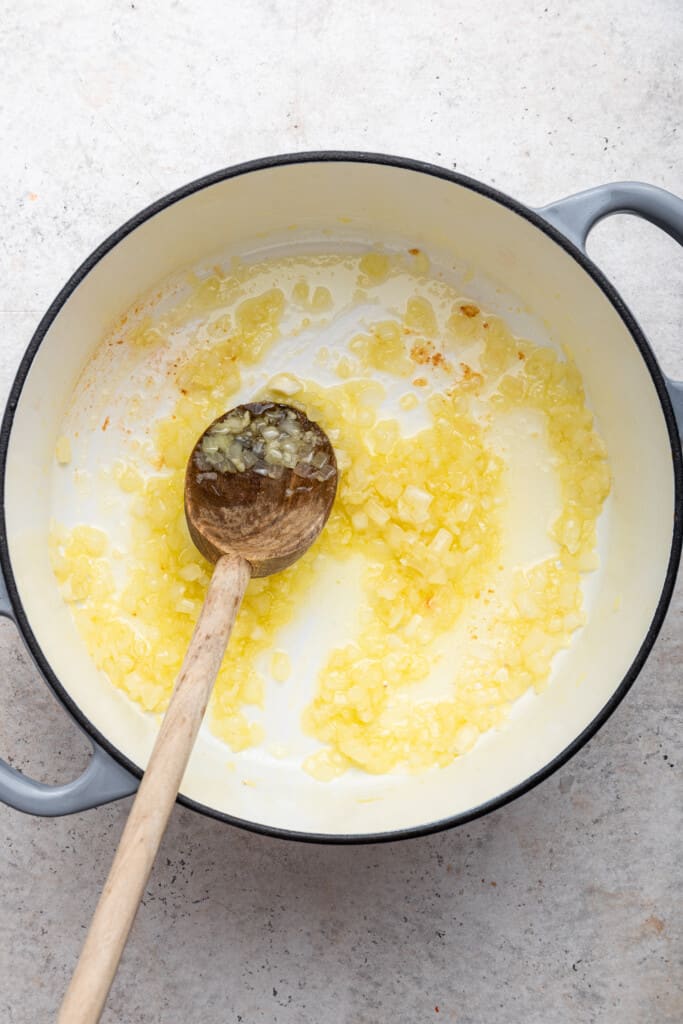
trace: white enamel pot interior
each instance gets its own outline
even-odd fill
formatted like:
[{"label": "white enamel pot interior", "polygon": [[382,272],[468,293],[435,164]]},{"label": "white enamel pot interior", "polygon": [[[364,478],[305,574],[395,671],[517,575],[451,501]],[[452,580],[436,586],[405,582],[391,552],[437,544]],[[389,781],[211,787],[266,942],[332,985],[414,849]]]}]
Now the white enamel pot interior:
[{"label": "white enamel pot interior", "polygon": [[[199,181],[155,204],[116,233],[81,268],[53,304],[36,333],[16,380],[3,426],[2,473],[4,491],[1,558],[9,599],[7,607],[45,678],[77,721],[110,756],[98,752],[102,773],[114,766],[118,781],[98,793],[100,801],[132,790],[149,754],[156,726],[97,672],[84,649],[58,591],[48,560],[49,485],[60,421],[83,366],[116,317],[142,293],[173,272],[227,248],[253,250],[257,239],[293,236],[329,247],[341,230],[364,245],[400,238],[435,252],[453,253],[498,288],[501,306],[529,309],[557,343],[569,343],[584,379],[588,399],[609,452],[614,487],[600,532],[601,572],[590,593],[588,622],[558,662],[546,692],[522,701],[506,727],[485,737],[473,751],[446,768],[417,775],[374,777],[352,773],[330,783],[319,783],[294,766],[252,757],[228,769],[228,749],[203,734],[184,779],[181,799],[198,810],[271,834],[344,842],[396,838],[461,823],[525,791],[576,751],[613,710],[638,673],[659,629],[671,592],[680,551],[679,493],[680,446],[665,382],[643,337],[612,289],[582,253],[539,216],[475,182],[423,164],[356,154],[309,154],[243,165]],[[73,802],[43,812],[78,809]],[[38,800],[24,809],[42,811]]]}]

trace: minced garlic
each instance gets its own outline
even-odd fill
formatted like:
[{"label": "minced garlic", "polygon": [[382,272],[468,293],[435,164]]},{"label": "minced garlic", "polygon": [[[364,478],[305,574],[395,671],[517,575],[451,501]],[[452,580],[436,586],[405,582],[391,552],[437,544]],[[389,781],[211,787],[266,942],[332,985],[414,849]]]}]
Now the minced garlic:
[{"label": "minced garlic", "polygon": [[72,457],[71,446],[68,436],[62,435],[57,440],[55,447],[55,458],[59,465],[66,465],[70,463]]},{"label": "minced garlic", "polygon": [[275,650],[271,658],[270,665],[270,672],[273,678],[278,682],[284,682],[290,677],[292,669],[289,655],[284,650]]},{"label": "minced garlic", "polygon": [[231,474],[249,472],[274,479],[280,479],[287,470],[294,470],[298,476],[323,482],[335,476],[336,468],[329,447],[321,442],[320,434],[293,409],[278,403],[262,402],[233,410],[214,422],[202,437],[195,456],[199,479],[225,473]]}]

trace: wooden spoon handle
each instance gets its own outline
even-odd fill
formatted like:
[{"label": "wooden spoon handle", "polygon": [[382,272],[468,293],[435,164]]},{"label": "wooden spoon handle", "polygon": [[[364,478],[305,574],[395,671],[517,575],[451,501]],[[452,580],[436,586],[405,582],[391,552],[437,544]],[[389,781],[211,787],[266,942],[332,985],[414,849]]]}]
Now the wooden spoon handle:
[{"label": "wooden spoon handle", "polygon": [[58,1024],[96,1024],[103,1008],[180,786],[251,572],[248,563],[238,555],[222,556],[216,564],[208,592],[143,778],[129,816],[113,863],[58,1017]]}]

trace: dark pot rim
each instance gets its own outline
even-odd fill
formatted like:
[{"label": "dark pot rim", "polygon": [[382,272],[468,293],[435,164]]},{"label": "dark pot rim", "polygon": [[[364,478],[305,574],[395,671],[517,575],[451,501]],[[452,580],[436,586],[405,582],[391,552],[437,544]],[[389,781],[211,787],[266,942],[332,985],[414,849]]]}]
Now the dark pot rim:
[{"label": "dark pot rim", "polygon": [[71,276],[43,316],[20,363],[8,399],[0,430],[0,563],[17,626],[28,649],[51,690],[85,732],[134,776],[141,778],[143,772],[99,732],[78,707],[51,668],[33,632],[19,596],[10,559],[5,522],[5,484],[7,451],[15,413],[31,364],[45,336],[62,307],[96,264],[131,232],[162,211],[205,188],[234,177],[293,164],[344,162],[383,165],[436,177],[469,189],[518,214],[564,249],[586,271],[617,312],[639,350],[657,392],[669,434],[675,485],[674,517],[669,561],[656,611],[633,662],[608,701],[577,737],[538,771],[505,792],[465,812],[454,814],[423,825],[383,832],[337,835],[304,832],[275,827],[238,818],[179,794],[177,802],[197,812],[257,834],[312,843],[345,844],[371,844],[423,836],[462,825],[491,812],[522,796],[557,771],[589,741],[618,707],[639,674],[661,629],[674,589],[683,539],[683,465],[678,430],[664,377],[647,340],[619,293],[587,255],[536,211],[492,187],[454,171],[414,159],[381,154],[350,151],[315,151],[267,157],[231,166],[194,180],[145,207],[105,239]]}]

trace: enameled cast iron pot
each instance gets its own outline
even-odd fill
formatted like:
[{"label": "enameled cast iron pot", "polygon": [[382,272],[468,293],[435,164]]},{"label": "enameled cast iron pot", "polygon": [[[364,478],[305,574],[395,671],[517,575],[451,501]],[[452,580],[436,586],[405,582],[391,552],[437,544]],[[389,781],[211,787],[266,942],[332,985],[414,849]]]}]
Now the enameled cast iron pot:
[{"label": "enameled cast iron pot", "polygon": [[[0,561],[4,582],[0,588],[0,614],[12,618],[49,687],[94,745],[91,763],[81,778],[62,786],[40,785],[0,761],[0,799],[16,808],[41,815],[68,814],[123,797],[135,791],[154,736],[154,725],[99,676],[80,642],[56,587],[47,556],[50,472],[59,423],[81,368],[113,320],[139,295],[170,273],[230,246],[248,248],[254,239],[285,232],[295,223],[301,236],[329,248],[342,223],[363,244],[398,238],[463,257],[536,314],[556,341],[570,343],[609,452],[613,487],[600,538],[602,568],[591,596],[589,620],[560,662],[548,690],[527,702],[508,727],[487,737],[453,766],[418,777],[358,778],[319,784],[300,771],[250,763],[251,786],[242,786],[239,773],[225,771],[225,748],[208,737],[201,741],[184,780],[180,801],[199,811],[255,831],[315,841],[352,842],[402,838],[454,826],[495,809],[539,783],[577,752],[611,714],[636,678],[656,638],[672,593],[681,550],[681,515],[683,387],[666,379],[630,311],[584,251],[588,232],[602,217],[623,211],[643,216],[683,243],[683,201],[653,186],[629,182],[600,186],[535,211],[478,182],[426,163],[370,154],[325,152],[277,157],[236,166],[191,183],[153,204],[120,228],[89,257],[60,292],[37,328],[15,378],[0,435]],[[25,490],[27,466],[38,487]]]}]

